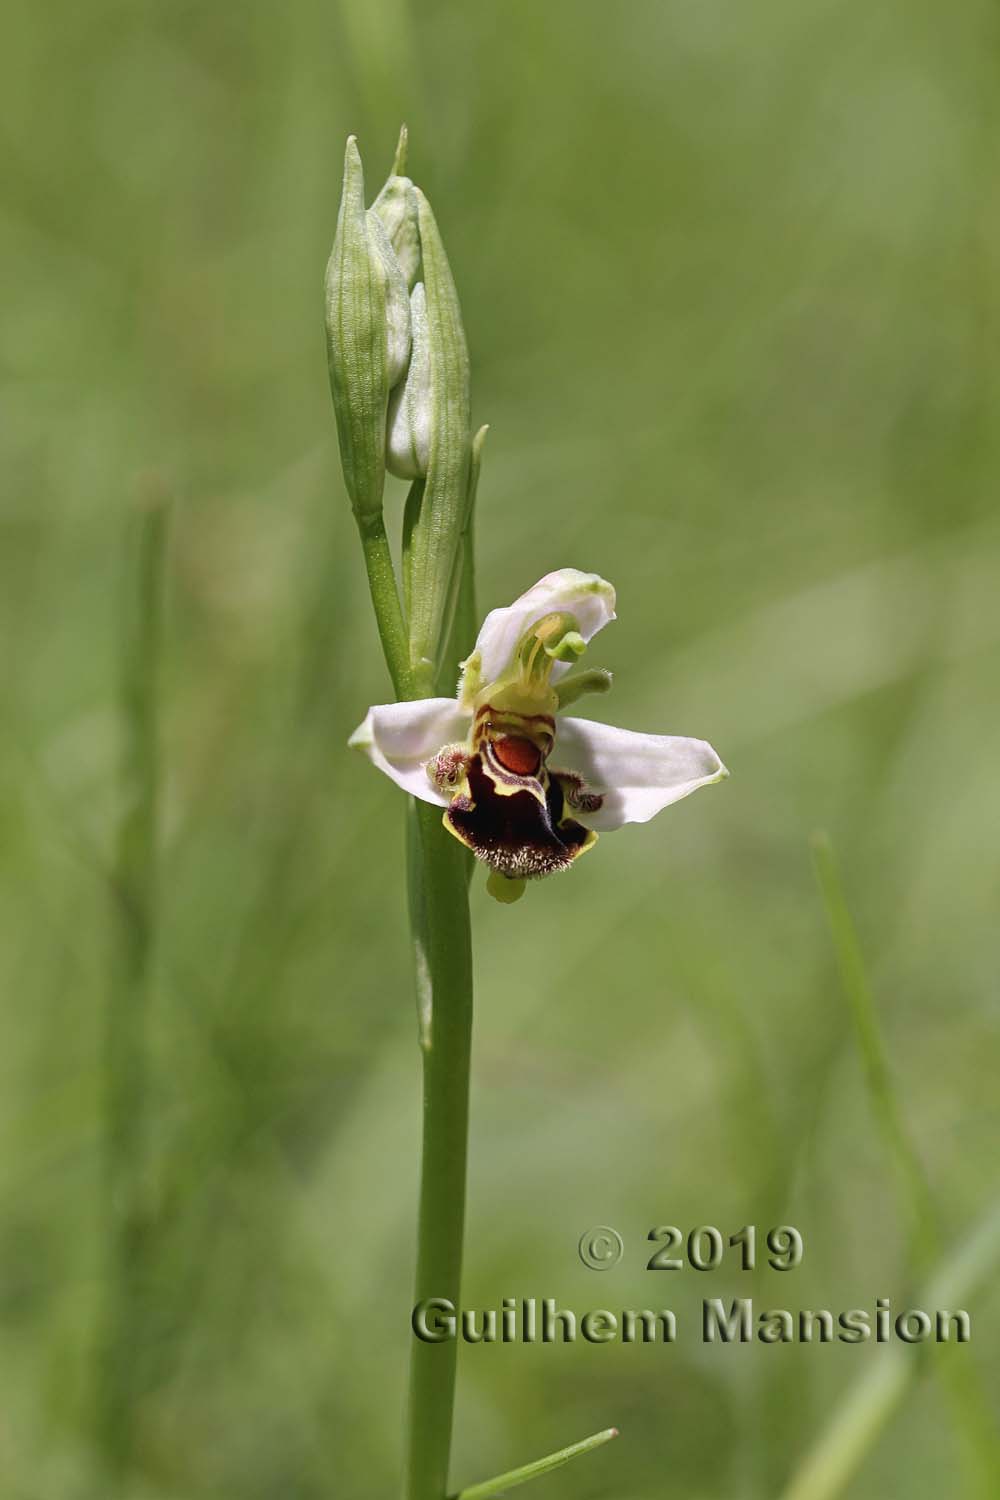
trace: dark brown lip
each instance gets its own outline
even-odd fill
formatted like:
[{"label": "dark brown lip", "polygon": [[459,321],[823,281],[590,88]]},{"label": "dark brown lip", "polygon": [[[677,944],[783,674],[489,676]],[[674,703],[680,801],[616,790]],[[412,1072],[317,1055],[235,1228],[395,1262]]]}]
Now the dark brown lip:
[{"label": "dark brown lip", "polygon": [[[448,827],[482,860],[510,879],[536,879],[568,867],[580,853],[594,841],[594,835],[566,814],[566,803],[561,783],[540,767],[540,777],[518,777],[510,773],[500,774],[477,753],[470,758],[467,781],[468,791],[455,798],[443,816]],[[488,744],[487,752],[495,751],[495,743]]]}]

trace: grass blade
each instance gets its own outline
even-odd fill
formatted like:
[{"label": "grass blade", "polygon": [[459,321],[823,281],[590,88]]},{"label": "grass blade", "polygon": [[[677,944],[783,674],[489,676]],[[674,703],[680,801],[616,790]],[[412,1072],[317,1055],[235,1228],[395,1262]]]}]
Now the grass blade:
[{"label": "grass blade", "polygon": [[146,1023],[157,921],[157,848],[159,800],[159,682],[168,512],[167,498],[157,491],[143,499],[129,527],[121,665],[121,715],[123,738],[120,775],[120,811],[112,877],[115,909],[104,1045],[106,1291],[97,1381],[97,1439],[112,1494],[124,1484],[133,1456],[136,1402],[141,1394],[142,1306],[151,1205],[147,1202],[145,1112],[147,1077]]},{"label": "grass blade", "polygon": [[618,1436],[618,1428],[609,1428],[538,1460],[481,1483],[462,1490],[451,1500],[488,1500],[552,1471],[577,1457],[595,1450]]},{"label": "grass blade", "polygon": [[[782,1492],[778,1500],[835,1500],[854,1477],[864,1458],[903,1401],[911,1384],[925,1364],[912,1358],[912,1352],[893,1345],[883,1350],[867,1375],[853,1386]],[[915,1305],[953,1308],[967,1300],[1000,1265],[1000,1203],[996,1204],[925,1286]]]},{"label": "grass blade", "polygon": [[901,1202],[910,1224],[912,1254],[917,1267],[926,1272],[939,1253],[939,1236],[935,1211],[926,1177],[905,1125],[892,1083],[891,1072],[858,935],[846,900],[833,848],[827,834],[815,833],[812,839],[813,862],[836,953],[843,992],[850,1009],[872,1109],[889,1159],[897,1175]]},{"label": "grass blade", "polygon": [[[898,1103],[885,1044],[858,934],[846,899],[834,851],[827,835],[817,832],[812,840],[814,866],[837,956],[842,988],[849,1005],[873,1113],[896,1179],[901,1209],[908,1221],[911,1265],[917,1276],[924,1279],[940,1257],[941,1235],[931,1190]],[[974,1370],[954,1346],[932,1344],[929,1351],[948,1398],[955,1427],[963,1439],[961,1448],[970,1494],[988,1500],[1000,1490],[1000,1447],[989,1407]],[[895,1409],[905,1387],[912,1362],[889,1364],[843,1409],[843,1430],[835,1437],[840,1451],[825,1456],[823,1473],[850,1472]]]}]

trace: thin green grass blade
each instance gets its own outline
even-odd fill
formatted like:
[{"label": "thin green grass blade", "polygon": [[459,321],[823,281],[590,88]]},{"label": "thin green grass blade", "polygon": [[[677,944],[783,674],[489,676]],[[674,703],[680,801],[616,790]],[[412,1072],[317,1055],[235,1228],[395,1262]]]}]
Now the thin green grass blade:
[{"label": "thin green grass blade", "polygon": [[144,497],[129,522],[121,648],[121,725],[120,809],[111,885],[115,900],[111,968],[105,1017],[104,1058],[104,1222],[106,1233],[106,1279],[96,1410],[97,1438],[112,1494],[124,1485],[133,1458],[136,1403],[142,1388],[143,1303],[149,1234],[154,1209],[148,1198],[146,1165],[147,1015],[157,928],[157,856],[160,773],[159,768],[160,672],[169,506],[159,489]]},{"label": "thin green grass blade", "polygon": [[538,1460],[481,1483],[462,1490],[451,1500],[489,1500],[558,1468],[575,1458],[595,1450],[618,1436],[618,1428],[609,1428]]},{"label": "thin green grass blade", "polygon": [[[873,1113],[896,1179],[899,1204],[908,1222],[911,1265],[915,1275],[924,1279],[941,1256],[941,1235],[933,1195],[900,1108],[861,945],[844,891],[833,847],[826,833],[815,833],[811,842],[814,866],[836,952],[842,987],[850,1009]],[[961,1450],[969,1494],[989,1500],[1000,1490],[1000,1441],[978,1376],[955,1346],[932,1344],[929,1351],[945,1391],[955,1427],[962,1437]],[[864,1401],[845,1415],[845,1423],[859,1454],[864,1452],[898,1403],[900,1371],[889,1369],[873,1384]]]},{"label": "thin green grass blade", "polygon": [[[863,1460],[902,1403],[924,1363],[913,1358],[913,1353],[894,1345],[884,1350],[865,1378],[854,1385],[808,1452],[778,1500],[835,1500],[855,1476]],[[1000,1263],[1000,1203],[996,1204],[925,1286],[916,1305],[953,1310],[974,1294]]]},{"label": "thin green grass blade", "polygon": [[872,1109],[887,1153],[898,1180],[900,1201],[909,1221],[911,1249],[916,1268],[924,1273],[940,1254],[940,1240],[935,1209],[925,1174],[904,1122],[892,1081],[891,1071],[858,935],[846,899],[832,845],[827,834],[818,831],[811,839],[814,867],[835,949],[843,992],[850,1009]]}]

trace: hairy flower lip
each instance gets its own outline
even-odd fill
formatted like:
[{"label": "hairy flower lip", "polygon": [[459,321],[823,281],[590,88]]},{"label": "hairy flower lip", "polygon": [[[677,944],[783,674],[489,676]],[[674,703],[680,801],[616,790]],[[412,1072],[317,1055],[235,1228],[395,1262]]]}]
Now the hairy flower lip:
[{"label": "hairy flower lip", "polygon": [[482,861],[511,881],[535,879],[565,869],[596,840],[596,835],[565,814],[565,803],[559,781],[542,770],[542,780],[531,777],[497,778],[483,754],[471,757],[464,790],[453,798],[444,816],[445,826]]},{"label": "hairy flower lip", "polygon": [[[586,642],[615,617],[615,590],[597,575],[564,568],[548,574],[509,607],[489,612],[465,667],[457,698],[435,698],[372,707],[350,741],[399,786],[421,799],[447,809],[445,824],[496,870],[510,880],[532,879],[568,865],[603,832],[650,820],[659,810],[730,774],[706,740],[640,733],[557,713],[557,697],[546,681],[569,670],[567,662],[551,660],[542,683],[517,677],[517,648],[532,625],[555,613],[570,616]],[[541,695],[532,713],[529,691]]]}]

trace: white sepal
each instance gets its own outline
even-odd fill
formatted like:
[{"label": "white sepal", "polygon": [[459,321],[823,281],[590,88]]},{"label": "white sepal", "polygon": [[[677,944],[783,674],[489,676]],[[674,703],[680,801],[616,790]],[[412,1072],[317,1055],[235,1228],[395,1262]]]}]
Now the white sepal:
[{"label": "white sepal", "polygon": [[[547,574],[509,607],[493,610],[487,616],[479,632],[474,655],[478,654],[479,679],[485,684],[498,679],[509,666],[519,641],[530,626],[550,613],[563,612],[575,616],[580,635],[588,642],[605,625],[615,619],[615,591],[612,585],[598,575],[565,567]],[[569,663],[555,662],[550,675],[554,681],[569,671]]]},{"label": "white sepal", "polygon": [[550,771],[571,771],[583,779],[586,791],[603,795],[603,804],[597,812],[573,814],[589,827],[608,832],[630,822],[646,822],[665,807],[700,788],[725,778],[729,773],[710,744],[699,739],[638,733],[587,720],[561,716],[557,722],[556,742],[549,761]]},{"label": "white sepal", "polygon": [[430,698],[413,701],[373,706],[348,742],[350,747],[362,750],[374,765],[405,791],[429,803],[446,807],[451,799],[433,786],[424,769],[427,762],[445,745],[464,740],[469,731],[469,716],[461,711],[453,698]]}]

